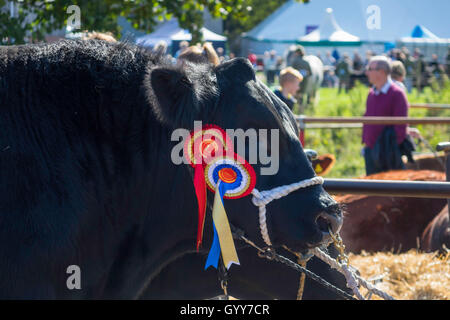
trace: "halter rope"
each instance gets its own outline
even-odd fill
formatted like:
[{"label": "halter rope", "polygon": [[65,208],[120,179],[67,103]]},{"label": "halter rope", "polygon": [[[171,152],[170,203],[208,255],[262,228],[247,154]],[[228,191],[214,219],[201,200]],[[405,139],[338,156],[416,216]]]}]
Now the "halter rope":
[{"label": "halter rope", "polygon": [[[259,208],[259,219],[261,234],[264,241],[270,248],[272,245],[268,232],[266,220],[266,205],[275,199],[279,199],[287,195],[296,190],[324,183],[324,178],[317,176],[310,179],[303,180],[289,185],[285,185],[264,191],[258,191],[255,187],[252,192],[252,203]],[[313,249],[314,255],[344,275],[348,286],[359,300],[365,300],[358,289],[359,285],[364,286],[371,293],[373,293],[381,297],[386,300],[395,300],[393,297],[380,290],[359,276],[345,263],[340,263],[318,248]],[[297,299],[302,298],[304,278],[300,277],[300,284]],[[241,235],[240,238],[254,247],[263,252],[265,251],[259,248],[253,243]],[[304,268],[302,264],[297,265],[297,269]],[[293,253],[298,255],[287,248],[286,248]],[[305,272],[301,275],[304,276]]]},{"label": "halter rope", "polygon": [[272,246],[272,244],[268,232],[266,220],[266,205],[275,199],[279,199],[287,195],[296,190],[324,183],[324,178],[317,176],[312,178],[300,181],[289,185],[285,185],[268,190],[262,191],[258,191],[255,187],[251,192],[253,196],[252,202],[255,206],[259,207],[259,221],[261,234],[264,241],[268,246]]},{"label": "halter rope", "polygon": [[361,277],[356,273],[354,268],[345,263],[341,263],[337,261],[331,257],[326,253],[318,248],[314,248],[313,251],[314,255],[326,263],[332,268],[337,270],[345,276],[347,282],[347,286],[352,289],[353,293],[357,296],[359,300],[365,300],[358,288],[360,284],[361,285],[366,288],[369,292],[377,295],[385,300],[395,300],[393,297],[379,289]]}]

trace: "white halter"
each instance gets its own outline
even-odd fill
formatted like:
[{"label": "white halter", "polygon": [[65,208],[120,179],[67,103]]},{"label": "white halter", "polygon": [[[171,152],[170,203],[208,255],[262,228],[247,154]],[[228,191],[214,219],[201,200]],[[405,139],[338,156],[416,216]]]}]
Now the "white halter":
[{"label": "white halter", "polygon": [[324,183],[324,178],[317,176],[310,179],[303,180],[289,185],[285,185],[268,190],[259,192],[255,187],[252,192],[253,196],[252,201],[255,206],[259,207],[259,217],[260,229],[262,237],[264,241],[268,246],[272,246],[272,244],[268,232],[266,221],[266,205],[273,200],[282,198],[290,193],[299,189]]}]

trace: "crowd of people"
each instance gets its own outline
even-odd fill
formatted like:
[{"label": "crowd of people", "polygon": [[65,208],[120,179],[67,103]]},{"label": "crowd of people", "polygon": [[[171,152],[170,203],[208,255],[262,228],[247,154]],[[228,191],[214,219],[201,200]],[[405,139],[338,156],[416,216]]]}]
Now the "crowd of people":
[{"label": "crowd of people", "polygon": [[215,64],[221,63],[227,60],[235,58],[235,54],[231,51],[227,56],[223,47],[214,48],[211,42],[205,42],[203,45],[199,43],[192,45],[190,45],[188,41],[181,41],[179,44],[178,49],[173,56],[167,53],[168,47],[166,42],[162,41],[153,48],[154,52],[156,50],[166,54],[169,59],[172,59],[173,64],[176,64],[181,54],[187,50],[189,51],[196,50],[195,47],[199,50],[205,49],[205,44],[212,55],[214,51],[214,55],[217,56],[217,60]]},{"label": "crowd of people", "polygon": [[[406,51],[395,51],[395,56],[367,54],[365,62],[356,54],[352,61],[345,53],[341,59],[336,59],[331,52],[322,59],[323,65],[333,66],[340,81],[344,73],[339,70],[351,73],[357,72],[357,75],[366,75],[368,84],[372,87],[367,95],[365,116],[375,116],[382,117],[391,116],[408,117],[409,104],[406,93],[408,86],[404,84],[406,77],[411,76],[407,69],[414,71],[421,60],[409,59]],[[412,153],[415,149],[413,138],[420,138],[420,131],[402,124],[391,126],[386,126],[363,124],[362,141],[363,145],[362,154],[364,158],[367,175],[385,171],[405,168],[402,158],[403,154],[412,162]],[[265,57],[267,62],[265,66],[268,81],[274,81],[275,76],[279,77],[280,88],[273,91],[292,111],[296,102],[295,98],[299,90],[301,84],[308,75],[308,67],[303,59],[305,52],[303,48],[298,47],[286,58],[288,66],[284,65],[275,52],[271,52]],[[182,65],[185,60],[193,62],[202,61],[215,65],[222,63],[211,44],[205,44],[201,47],[193,46],[185,48],[179,53],[177,63]],[[427,67],[443,68],[439,65],[435,66],[431,65]],[[439,70],[439,75],[443,74],[443,70]],[[347,64],[342,67],[343,61]],[[278,68],[282,69],[277,73]],[[345,90],[349,88],[344,86]]]},{"label": "crowd of people", "polygon": [[[392,79],[401,87],[410,93],[414,87],[420,92],[434,81],[439,86],[443,85],[444,80],[450,78],[450,47],[444,64],[439,63],[438,54],[432,54],[428,61],[417,47],[411,54],[405,46],[400,49],[394,48],[384,55],[392,61]],[[324,67],[322,87],[338,88],[338,93],[347,92],[353,87],[357,81],[369,85],[366,71],[369,61],[376,54],[369,50],[363,59],[358,51],[354,51],[352,58],[346,51],[342,55],[335,49],[331,51],[327,51],[323,57],[319,52],[315,56],[320,59]],[[283,57],[274,50],[266,51],[262,57],[250,52],[246,56],[256,69],[265,73],[267,85],[271,86],[276,83],[276,78],[280,84],[281,71],[287,67],[291,67],[297,70],[306,81],[311,74],[311,69],[308,62],[304,58],[306,51],[301,45],[290,47],[288,52]],[[186,41],[181,41],[178,49],[172,57],[168,51],[168,46],[166,42],[162,41],[153,46],[152,50],[165,55],[176,64],[181,53],[188,49],[192,51],[196,47],[202,51],[202,44],[191,45]],[[83,39],[99,39],[107,41],[117,41],[111,33],[90,32],[85,35]],[[224,48],[220,47],[214,49],[211,44],[211,49],[217,57],[217,64],[235,57],[233,52],[226,54]],[[303,91],[301,83],[298,95]]]},{"label": "crowd of people", "polygon": [[[412,53],[405,47],[400,49],[396,48],[391,50],[385,55],[396,64],[393,75],[398,78],[402,78],[401,82],[409,93],[414,86],[421,92],[425,86],[429,85],[435,80],[441,87],[445,78],[450,76],[450,47],[449,49],[445,64],[440,64],[437,55],[433,54],[430,60],[426,60],[418,47]],[[364,58],[360,55],[358,51],[354,52],[352,57],[346,52],[341,55],[336,48],[332,51],[327,51],[323,57],[320,53],[315,54],[323,62],[324,70],[323,87],[337,87],[340,94],[343,91],[348,92],[355,84],[358,81],[364,84],[369,84],[365,71],[370,60],[376,54],[371,51],[367,51]],[[297,67],[293,65],[295,52],[306,50],[300,46],[295,46],[295,48],[291,48],[285,57],[278,55],[275,50],[265,52],[263,56],[259,57],[250,52],[247,58],[252,62],[256,69],[264,71],[269,86],[274,84],[276,79],[282,69],[288,66],[292,66],[301,72],[303,76],[308,76],[308,63],[297,58]]]},{"label": "crowd of people", "polygon": [[[442,86],[444,79],[449,77],[450,69],[450,47],[447,56],[445,65],[439,63],[437,54],[433,54],[431,61],[426,61],[418,48],[412,54],[405,48],[391,50],[385,55],[376,55],[369,51],[366,53],[365,60],[355,51],[352,60],[346,52],[340,57],[337,52],[326,52],[325,57],[316,56],[321,60],[324,67],[324,75],[323,86],[330,87],[338,87],[338,93],[342,90],[348,91],[357,79],[371,87],[366,100],[366,106],[365,117],[408,117],[409,104],[406,92],[410,92],[414,86],[420,91],[432,81]],[[362,152],[365,161],[366,175],[392,170],[404,169],[405,165],[401,156],[406,156],[409,162],[414,162],[412,153],[415,149],[414,138],[421,138],[421,134],[416,128],[412,128],[405,124],[389,126],[364,124],[362,136],[363,147]],[[289,53],[284,60],[277,57],[274,51],[265,54],[263,62],[268,84],[273,84],[279,67],[279,83],[281,88],[274,93],[292,109],[295,102],[295,97],[302,88],[298,86],[311,72],[304,57],[304,48],[298,47]]]},{"label": "crowd of people", "polygon": [[[348,92],[352,84],[352,77],[361,79],[365,78],[364,82],[371,86],[366,102],[366,110],[364,116],[394,116],[407,117],[409,106],[406,93],[416,86],[420,91],[426,83],[425,73],[429,72],[439,83],[449,74],[450,48],[447,56],[446,65],[439,64],[437,55],[433,55],[431,61],[426,62],[417,48],[411,56],[406,48],[392,50],[386,55],[375,55],[368,50],[364,61],[356,51],[352,59],[345,52],[341,57],[336,50],[326,53],[325,57],[317,56],[324,66],[324,77],[323,86],[338,87],[339,92],[343,89]],[[405,165],[401,159],[402,155],[406,155],[408,159],[412,162],[412,152],[415,148],[413,138],[420,138],[420,132],[416,129],[403,125],[385,126],[364,124],[362,136],[363,147],[362,152],[365,162],[367,175],[394,169],[404,169]],[[305,79],[312,74],[311,67],[305,58],[305,49],[301,46],[297,46],[289,51],[285,59],[280,58],[275,51],[268,52],[264,55],[263,68],[269,85],[273,84],[277,76],[281,87],[273,91],[292,111],[296,102],[296,98],[301,89]],[[209,63],[216,66],[235,55],[226,56],[222,48],[215,50],[211,43],[207,43],[189,46],[188,42],[182,42],[173,59],[174,64],[184,67],[186,63]],[[167,46],[159,44],[152,49],[161,54],[166,54]],[[257,69],[258,58],[253,54],[249,54],[248,59]],[[91,33],[88,38],[115,41],[115,39],[103,39],[101,34]]]},{"label": "crowd of people", "polygon": [[[384,54],[392,63],[392,79],[409,93],[416,87],[420,94],[425,86],[429,86],[434,82],[441,88],[445,79],[450,78],[450,47],[444,64],[439,63],[437,54],[433,54],[430,60],[426,60],[418,47],[411,54],[406,47],[400,49],[395,48]],[[323,65],[323,78],[322,87],[337,88],[339,94],[343,92],[347,93],[358,82],[366,85],[370,85],[366,72],[370,59],[377,55],[368,49],[363,58],[358,51],[354,51],[352,57],[348,52],[341,53],[335,48],[334,50],[325,52],[323,57],[319,52],[315,56],[320,59]],[[248,53],[247,57],[257,71],[264,71],[267,85],[271,86],[281,83],[280,79],[282,70],[291,67],[298,71],[303,78],[296,98],[301,98],[306,83],[311,73],[311,67],[305,59],[306,51],[301,45],[290,47],[288,52],[283,55],[278,54],[275,50],[268,51],[259,56],[252,52]],[[186,50],[192,51],[195,46],[202,51],[202,44],[191,45],[186,41],[182,41],[173,57],[167,52],[168,48],[165,42],[158,43],[152,50],[165,54],[176,64],[180,54]],[[235,54],[231,52],[226,54],[224,48],[219,47],[214,50],[219,63],[234,58]]]},{"label": "crowd of people", "polygon": [[[341,60],[337,60],[329,53],[322,61],[325,66],[328,61],[334,67],[340,82],[345,71],[346,81],[349,77],[348,74],[356,71],[358,76],[364,74],[367,78],[367,82],[371,86],[366,101],[365,117],[393,117],[408,117],[409,104],[406,93],[407,89],[404,83],[405,77],[412,76],[406,72],[405,63],[408,67],[408,60],[402,60],[402,54],[395,58],[384,55],[366,55],[367,61],[363,62],[357,54],[355,54],[356,59],[350,60],[348,55],[344,54]],[[409,162],[414,162],[412,153],[415,149],[414,138],[421,138],[420,132],[416,128],[412,128],[405,124],[390,126],[363,124],[362,141],[364,146],[361,153],[365,161],[366,175],[392,170],[405,169],[405,165],[401,156],[406,156]],[[295,97],[306,74],[298,71],[308,69],[303,65],[306,61],[302,59],[305,52],[301,49],[296,49],[292,55],[287,57],[288,63],[292,65],[280,70],[279,79],[281,89],[275,90],[275,94],[292,110],[295,103]],[[417,61],[411,60],[411,65],[414,71]],[[441,77],[443,73],[441,69],[439,74]],[[344,86],[348,91],[347,82]],[[442,66],[435,66],[436,69]]]}]

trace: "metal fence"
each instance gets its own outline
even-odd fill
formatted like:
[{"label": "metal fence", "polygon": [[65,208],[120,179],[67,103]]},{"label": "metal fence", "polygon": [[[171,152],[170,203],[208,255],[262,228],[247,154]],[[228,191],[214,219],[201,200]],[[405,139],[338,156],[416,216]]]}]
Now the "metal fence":
[{"label": "metal fence", "polygon": [[[450,117],[425,117],[421,118],[405,117],[310,117],[301,115],[296,117],[296,120],[300,128],[300,140],[303,146],[305,144],[305,133],[306,129],[331,128],[361,128],[363,124],[392,125],[404,124],[413,125],[422,124],[427,125],[450,124]],[[322,125],[316,125],[320,123]]]},{"label": "metal fence", "polygon": [[[385,196],[427,198],[440,198],[449,199],[450,204],[450,182],[431,182],[409,181],[372,180],[354,179],[325,179],[324,187],[330,194],[360,194],[376,196]],[[437,124],[450,124],[450,117],[431,117],[421,118],[399,117],[315,117],[297,116],[296,118],[300,127],[300,140],[304,146],[304,139],[305,129],[326,128],[361,128],[363,124],[395,125],[396,124],[424,124],[428,125]],[[450,181],[450,143],[446,142],[437,145],[437,151],[445,151],[447,154],[447,181]],[[448,108],[450,105],[434,105],[428,104],[426,107]],[[421,105],[418,104],[414,107],[425,107],[425,104]]]},{"label": "metal fence", "polygon": [[437,198],[450,199],[450,182],[433,182],[411,181],[376,180],[350,179],[324,179],[324,189],[331,194],[358,194],[376,196],[408,197],[421,198]]}]

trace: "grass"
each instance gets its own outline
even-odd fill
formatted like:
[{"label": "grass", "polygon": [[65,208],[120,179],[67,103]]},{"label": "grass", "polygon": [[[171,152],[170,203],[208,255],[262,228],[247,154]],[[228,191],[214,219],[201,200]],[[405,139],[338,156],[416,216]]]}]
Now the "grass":
[{"label": "grass", "polygon": [[[315,150],[320,154],[330,153],[334,154],[337,160],[334,166],[327,176],[334,178],[350,178],[365,175],[364,159],[361,155],[361,150],[363,146],[361,142],[362,129],[308,129],[305,136],[305,146]],[[358,83],[348,94],[343,92],[339,94],[336,88],[321,88],[319,94],[319,100],[315,106],[308,106],[305,110],[305,116],[362,116],[365,111],[365,102],[370,88]],[[450,104],[450,81],[447,81],[443,88],[438,88],[435,84],[432,88],[428,87],[420,94],[414,89],[408,96],[409,103],[435,103]],[[448,125],[418,125],[417,127],[423,136],[433,148],[440,142],[450,140],[450,130]],[[450,110],[409,109],[409,117],[450,117]],[[424,145],[418,142],[416,151],[420,153],[428,153],[432,152]],[[262,81],[266,81],[262,74],[258,72],[258,76]],[[277,84],[270,88],[277,88]]]}]

